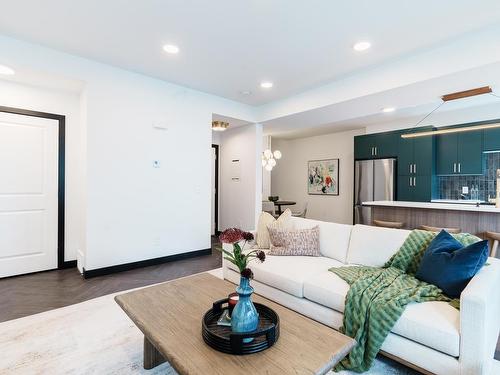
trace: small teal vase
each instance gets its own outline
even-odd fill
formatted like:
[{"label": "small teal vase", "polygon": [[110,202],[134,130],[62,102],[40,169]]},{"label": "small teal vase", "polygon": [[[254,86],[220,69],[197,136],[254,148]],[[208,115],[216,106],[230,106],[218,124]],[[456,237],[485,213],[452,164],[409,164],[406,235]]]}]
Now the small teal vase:
[{"label": "small teal vase", "polygon": [[[255,331],[257,328],[259,320],[259,316],[255,307],[251,299],[251,296],[254,290],[250,285],[248,278],[240,277],[240,285],[235,289],[239,296],[239,299],[231,315],[231,327],[233,332],[244,333]],[[254,338],[247,338],[242,341],[246,343],[251,342]]]}]

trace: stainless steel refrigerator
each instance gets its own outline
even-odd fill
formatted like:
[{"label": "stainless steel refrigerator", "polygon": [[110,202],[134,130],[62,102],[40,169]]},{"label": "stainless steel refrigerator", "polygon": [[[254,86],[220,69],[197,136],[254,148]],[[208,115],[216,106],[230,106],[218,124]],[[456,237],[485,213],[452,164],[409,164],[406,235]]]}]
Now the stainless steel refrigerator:
[{"label": "stainless steel refrigerator", "polygon": [[362,206],[362,202],[388,200],[395,200],[396,163],[396,159],[391,158],[389,159],[363,160],[359,160],[355,162],[354,219],[355,224],[371,224],[371,208]]}]

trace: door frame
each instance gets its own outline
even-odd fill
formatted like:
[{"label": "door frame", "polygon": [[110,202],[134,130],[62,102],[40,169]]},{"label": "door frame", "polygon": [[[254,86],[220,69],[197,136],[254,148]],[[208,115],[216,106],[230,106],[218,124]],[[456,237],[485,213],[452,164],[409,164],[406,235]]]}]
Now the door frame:
[{"label": "door frame", "polygon": [[65,116],[56,114],[29,110],[4,106],[0,106],[0,112],[50,119],[57,120],[58,122],[58,180],[58,228],[57,251],[57,268],[60,269],[76,267],[78,261],[74,260],[70,261],[65,261],[65,178]]},{"label": "door frame", "polygon": [[215,149],[215,156],[216,160],[215,167],[215,177],[214,175],[215,183],[215,195],[214,212],[215,228],[214,232],[216,236],[220,234],[219,227],[219,145],[215,144],[212,144],[212,148]]}]

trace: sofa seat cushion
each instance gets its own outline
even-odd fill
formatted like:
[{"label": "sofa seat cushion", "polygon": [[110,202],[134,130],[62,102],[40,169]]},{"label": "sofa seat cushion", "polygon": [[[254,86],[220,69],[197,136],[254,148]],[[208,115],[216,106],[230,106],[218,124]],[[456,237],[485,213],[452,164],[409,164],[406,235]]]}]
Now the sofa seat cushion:
[{"label": "sofa seat cushion", "polygon": [[393,328],[392,332],[429,347],[455,357],[459,357],[460,339],[459,329],[460,323],[460,312],[446,302],[432,301],[433,302],[415,303],[408,304],[406,309]]},{"label": "sofa seat cushion", "polygon": [[304,297],[309,300],[343,313],[345,305],[345,299],[350,286],[347,283],[337,275],[329,271],[325,271],[312,276],[305,280],[304,285]]},{"label": "sofa seat cushion", "polygon": [[[300,298],[304,297],[303,291],[304,281],[316,274],[327,272],[328,268],[342,266],[343,264],[333,259],[325,257],[291,256],[270,256],[268,255],[263,263],[257,262],[250,262],[249,267],[253,270],[255,280]],[[238,270],[232,263],[228,262],[228,268],[238,272]]]},{"label": "sofa seat cushion", "polygon": [[323,256],[335,259],[344,263],[346,262],[347,252],[349,244],[349,240],[351,235],[352,225],[341,224],[294,217],[291,218],[295,229],[308,229],[319,225],[319,231],[320,251]]},{"label": "sofa seat cushion", "polygon": [[[416,342],[455,357],[459,356],[459,311],[452,307],[446,302],[430,302],[409,304],[393,328],[392,332]],[[345,300],[350,286],[339,277],[331,272],[327,271],[310,277],[304,281],[304,298],[343,313],[345,306]]]}]

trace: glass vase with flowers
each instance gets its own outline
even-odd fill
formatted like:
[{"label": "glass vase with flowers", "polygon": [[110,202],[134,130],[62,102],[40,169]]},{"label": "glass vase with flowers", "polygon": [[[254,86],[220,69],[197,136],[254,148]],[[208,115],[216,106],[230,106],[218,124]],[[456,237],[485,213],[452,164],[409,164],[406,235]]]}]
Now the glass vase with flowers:
[{"label": "glass vase with flowers", "polygon": [[[240,284],[236,289],[239,299],[231,315],[231,327],[233,332],[244,333],[255,331],[257,329],[259,318],[257,311],[252,301],[251,296],[254,290],[250,285],[250,281],[253,277],[253,272],[248,266],[251,261],[256,260],[264,263],[266,255],[261,249],[251,249],[245,252],[245,247],[249,242],[253,241],[254,237],[252,233],[243,231],[237,228],[231,228],[223,231],[219,238],[222,244],[232,244],[232,252],[222,248],[218,249],[223,252],[224,259],[234,264],[238,269],[240,273]],[[249,342],[253,339],[245,339],[244,342]]]}]

